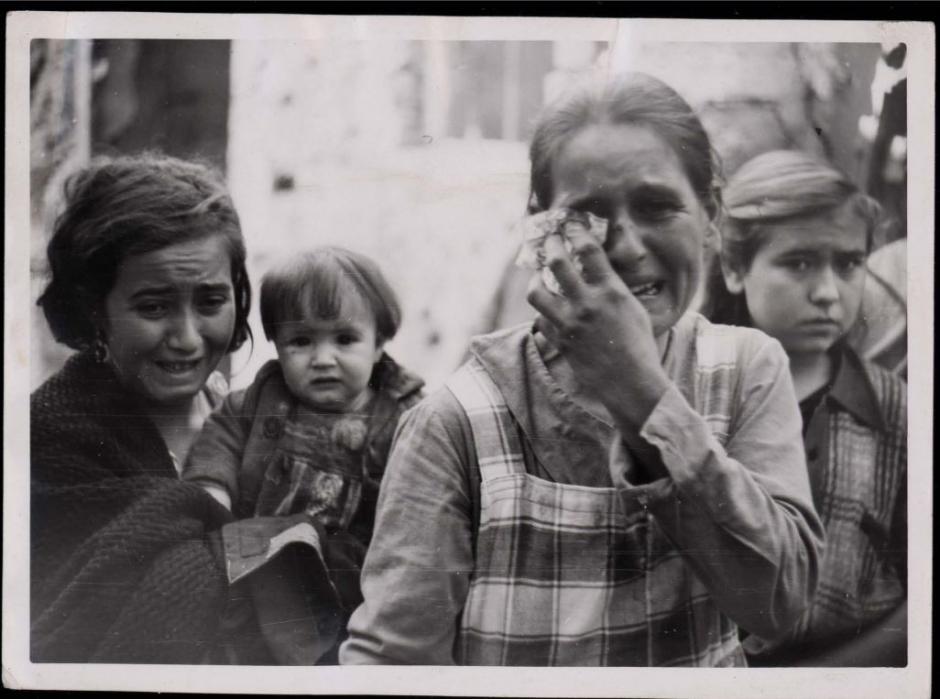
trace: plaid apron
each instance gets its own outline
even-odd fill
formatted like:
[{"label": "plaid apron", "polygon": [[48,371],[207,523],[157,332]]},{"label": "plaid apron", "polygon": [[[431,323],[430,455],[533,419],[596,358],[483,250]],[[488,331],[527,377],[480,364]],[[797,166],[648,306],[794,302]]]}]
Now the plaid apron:
[{"label": "plaid apron", "polygon": [[518,430],[496,385],[476,358],[470,360],[446,384],[462,406],[470,422],[481,476],[479,530],[476,537],[475,562],[456,647],[456,662],[469,665],[552,666],[642,666],[665,665],[721,666],[746,665],[734,624],[717,609],[707,591],[656,524],[646,508],[638,504],[628,512],[615,489],[559,484],[527,474]]}]

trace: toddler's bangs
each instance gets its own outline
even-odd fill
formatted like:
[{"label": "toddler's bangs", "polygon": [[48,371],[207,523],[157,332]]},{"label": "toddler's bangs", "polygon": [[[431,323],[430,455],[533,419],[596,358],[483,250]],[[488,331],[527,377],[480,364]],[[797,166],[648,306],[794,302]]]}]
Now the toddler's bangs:
[{"label": "toddler's bangs", "polygon": [[363,309],[371,311],[358,286],[345,271],[336,265],[322,270],[308,278],[300,292],[296,297],[292,315],[298,320],[313,318],[329,321],[348,319]]},{"label": "toddler's bangs", "polygon": [[304,256],[283,268],[265,275],[261,287],[260,308],[265,335],[270,340],[274,340],[278,327],[283,324],[313,318],[332,321],[351,315],[363,307],[370,308],[355,278],[356,271],[348,268],[330,255],[304,255]]}]

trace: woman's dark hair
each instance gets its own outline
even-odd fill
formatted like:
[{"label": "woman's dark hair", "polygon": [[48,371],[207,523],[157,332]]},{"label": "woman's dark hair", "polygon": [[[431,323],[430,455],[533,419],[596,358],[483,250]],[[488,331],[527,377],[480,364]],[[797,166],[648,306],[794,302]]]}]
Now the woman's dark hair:
[{"label": "woman's dark hair", "polygon": [[263,329],[267,339],[274,341],[278,324],[311,318],[338,319],[342,311],[343,298],[352,293],[358,295],[372,312],[376,325],[376,335],[379,343],[387,342],[395,336],[401,321],[401,311],[397,297],[376,263],[365,255],[339,247],[326,246],[292,256],[289,260],[267,272],[262,278],[260,294],[260,311]]},{"label": "woman's dark hair", "polygon": [[702,309],[703,314],[714,322],[747,326],[751,325],[744,294],[730,294],[725,284],[721,266],[743,273],[749,269],[754,257],[766,240],[767,230],[764,224],[827,214],[847,203],[866,225],[866,247],[870,252],[877,232],[883,221],[881,208],[875,200],[860,192],[854,183],[840,170],[810,154],[798,151],[777,150],[763,153],[743,164],[728,181],[724,190],[724,207],[721,229],[720,253],[710,261]]},{"label": "woman's dark hair", "polygon": [[642,73],[628,73],[600,86],[589,85],[564,96],[546,108],[538,120],[530,148],[531,172],[529,214],[549,209],[553,196],[552,167],[555,159],[567,143],[582,130],[593,124],[628,125],[647,127],[669,143],[679,158],[693,189],[711,215],[717,211],[720,191],[716,183],[717,159],[702,124],[686,101],[669,86],[657,79]]},{"label": "woman's dark hair", "polygon": [[235,351],[250,335],[248,320],[251,291],[245,264],[246,251],[238,217],[220,174],[209,166],[148,152],[142,155],[99,159],[66,180],[64,211],[57,217],[47,251],[50,280],[38,301],[55,339],[76,350],[91,346],[102,329],[104,301],[116,281],[119,266],[127,257],[212,235],[223,235],[228,248],[235,299],[235,328],[229,351]]}]

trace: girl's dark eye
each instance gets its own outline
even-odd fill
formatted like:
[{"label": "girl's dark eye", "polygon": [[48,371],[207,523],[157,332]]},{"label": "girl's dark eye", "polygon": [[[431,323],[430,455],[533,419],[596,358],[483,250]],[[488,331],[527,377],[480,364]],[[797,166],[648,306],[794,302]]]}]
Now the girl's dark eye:
[{"label": "girl's dark eye", "polygon": [[864,257],[848,257],[836,260],[835,265],[838,272],[844,275],[850,274],[856,271],[864,265],[865,261]]},{"label": "girl's dark eye", "polygon": [[792,258],[783,262],[784,267],[785,267],[791,271],[798,273],[804,272],[810,269],[811,265],[811,261],[805,258]]},{"label": "girl's dark eye", "polygon": [[295,336],[290,339],[287,344],[292,347],[305,347],[310,345],[310,338],[303,336]]},{"label": "girl's dark eye", "polygon": [[347,345],[354,344],[358,340],[357,336],[351,333],[341,333],[337,338],[337,342],[341,345]]}]

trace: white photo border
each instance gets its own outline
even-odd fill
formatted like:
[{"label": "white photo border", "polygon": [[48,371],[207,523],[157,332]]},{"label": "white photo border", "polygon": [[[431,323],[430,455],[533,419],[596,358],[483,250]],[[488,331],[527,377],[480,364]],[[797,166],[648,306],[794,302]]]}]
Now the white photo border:
[{"label": "white photo border", "polygon": [[[163,692],[329,694],[377,693],[419,695],[721,697],[821,697],[867,698],[930,696],[932,541],[934,232],[934,197],[935,31],[929,22],[532,18],[270,15],[79,12],[15,12],[8,15],[6,54],[6,151],[4,371],[4,507],[2,678],[7,688],[146,690]],[[909,376],[915,378],[910,386],[909,469],[909,551],[926,555],[909,555],[909,666],[901,669],[777,669],[547,668],[365,667],[225,667],[129,665],[31,664],[28,658],[28,524],[30,313],[29,232],[29,41],[38,38],[77,39],[85,38],[363,40],[394,39],[512,40],[580,39],[612,42],[626,30],[665,41],[828,42],[903,42],[907,43],[908,129],[909,302]]]}]

